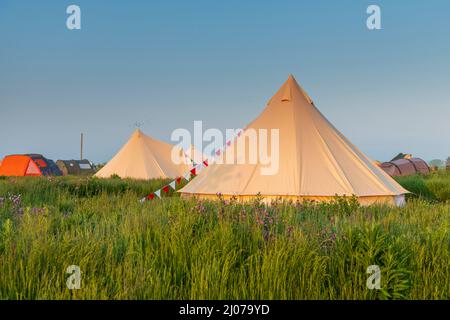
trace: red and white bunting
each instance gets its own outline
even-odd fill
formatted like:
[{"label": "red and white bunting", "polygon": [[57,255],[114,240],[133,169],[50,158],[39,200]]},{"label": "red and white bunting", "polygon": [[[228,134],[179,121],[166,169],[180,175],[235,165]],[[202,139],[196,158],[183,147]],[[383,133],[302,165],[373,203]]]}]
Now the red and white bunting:
[{"label": "red and white bunting", "polygon": [[[167,185],[156,191],[139,200],[142,204],[143,203],[148,200],[152,200],[156,197],[161,198],[161,191],[168,193],[170,189],[176,190],[176,184],[180,185],[183,178],[187,181],[191,181],[192,177],[198,175],[200,171],[204,168],[208,167],[210,164],[214,163],[214,158],[208,159],[196,165],[190,170],[183,175],[182,177],[178,177]],[[226,147],[222,147],[224,148],[219,148],[215,150],[215,154],[218,158],[224,151]],[[226,141],[226,146],[230,146],[233,139]],[[239,130],[236,137],[240,137],[243,131]],[[184,153],[189,160],[193,162],[187,155],[188,154]]]}]

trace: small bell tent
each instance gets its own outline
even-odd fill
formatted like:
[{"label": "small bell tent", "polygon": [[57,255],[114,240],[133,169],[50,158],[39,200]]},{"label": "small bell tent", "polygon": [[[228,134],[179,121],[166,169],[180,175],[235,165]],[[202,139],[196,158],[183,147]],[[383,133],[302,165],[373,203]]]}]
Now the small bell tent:
[{"label": "small bell tent", "polygon": [[[182,175],[189,170],[189,165],[186,163],[183,150],[180,148],[152,138],[146,135],[139,130],[136,130],[128,141],[122,148],[101,170],[97,172],[95,176],[103,178],[107,178],[116,175],[122,178],[143,179],[145,180],[159,178],[175,178]],[[180,157],[179,161],[173,161],[172,154]]]}]

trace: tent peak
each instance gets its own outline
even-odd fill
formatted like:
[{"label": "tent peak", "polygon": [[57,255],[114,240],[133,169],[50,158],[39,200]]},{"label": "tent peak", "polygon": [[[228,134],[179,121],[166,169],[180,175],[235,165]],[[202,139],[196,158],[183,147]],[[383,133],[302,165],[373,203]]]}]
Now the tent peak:
[{"label": "tent peak", "polygon": [[143,133],[140,129],[136,129],[133,134],[132,137],[134,138],[138,138],[142,137]]},{"label": "tent peak", "polygon": [[281,87],[275,95],[270,99],[269,104],[276,101],[286,102],[290,102],[297,97],[301,97],[305,99],[307,103],[312,105],[313,103],[312,99],[309,96],[298,83],[293,75],[289,74],[288,78]]}]

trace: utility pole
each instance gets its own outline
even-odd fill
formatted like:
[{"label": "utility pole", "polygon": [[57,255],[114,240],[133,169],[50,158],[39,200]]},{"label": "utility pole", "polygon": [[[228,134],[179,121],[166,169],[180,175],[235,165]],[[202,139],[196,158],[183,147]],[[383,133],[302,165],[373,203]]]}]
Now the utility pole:
[{"label": "utility pole", "polygon": [[83,133],[81,133],[80,148],[80,160],[83,160],[83,139],[84,141]]}]

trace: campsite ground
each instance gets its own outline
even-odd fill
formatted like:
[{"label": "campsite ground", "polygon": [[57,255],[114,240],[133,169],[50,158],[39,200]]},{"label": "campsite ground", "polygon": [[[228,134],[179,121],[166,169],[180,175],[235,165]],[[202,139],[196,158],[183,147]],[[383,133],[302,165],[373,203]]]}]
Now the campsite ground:
[{"label": "campsite ground", "polygon": [[[114,179],[108,180],[72,178],[0,178],[0,299],[450,299],[449,249],[450,173],[440,172],[427,177],[414,176],[398,179],[412,193],[405,208],[391,208],[384,206],[360,207],[352,200],[337,199],[335,204],[295,204],[277,203],[268,208],[257,202],[247,205],[224,201],[204,202],[182,200],[175,195],[142,204],[137,199],[163,185],[164,181],[136,182]],[[81,289],[68,291],[66,268],[75,264],[81,268]],[[369,265],[378,265],[381,270],[381,290],[369,290],[365,284],[369,276],[366,272]]]}]

